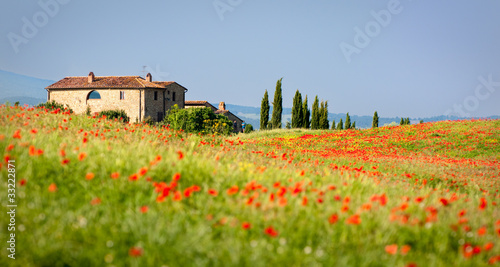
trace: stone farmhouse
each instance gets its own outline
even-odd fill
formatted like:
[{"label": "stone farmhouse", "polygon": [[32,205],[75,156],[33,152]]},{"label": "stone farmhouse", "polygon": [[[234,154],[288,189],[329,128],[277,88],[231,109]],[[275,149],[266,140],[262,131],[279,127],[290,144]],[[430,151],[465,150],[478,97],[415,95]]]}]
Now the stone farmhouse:
[{"label": "stone farmhouse", "polygon": [[237,127],[241,132],[241,126],[242,120],[226,110],[224,102],[220,104],[218,110],[206,101],[185,101],[185,93],[189,90],[177,83],[172,81],[153,81],[150,73],[147,74],[145,79],[139,76],[95,76],[93,72],[89,72],[88,76],[76,77],[67,77],[45,88],[47,91],[47,101],[54,101],[68,106],[76,113],[85,113],[88,107],[92,113],[107,110],[123,109],[129,117],[131,122],[142,122],[145,118],[150,117],[155,121],[159,121],[163,120],[166,111],[170,109],[173,105],[177,104],[179,108],[191,107],[209,107],[216,113],[226,115],[232,122],[237,121]]}]

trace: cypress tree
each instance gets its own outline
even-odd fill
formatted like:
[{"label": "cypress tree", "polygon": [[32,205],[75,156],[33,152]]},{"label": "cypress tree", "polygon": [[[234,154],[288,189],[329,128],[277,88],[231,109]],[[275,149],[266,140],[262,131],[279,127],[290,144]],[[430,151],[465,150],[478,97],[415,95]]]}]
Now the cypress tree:
[{"label": "cypress tree", "polygon": [[336,128],[335,118],[334,120],[333,118],[331,125],[331,130],[335,130]]},{"label": "cypress tree", "polygon": [[268,128],[269,114],[270,107],[269,104],[268,94],[267,90],[266,90],[263,98],[261,103],[260,118],[260,128],[261,130],[265,130]]},{"label": "cypress tree", "polygon": [[303,118],[302,120],[303,124],[302,127],[308,129],[310,128],[310,115],[311,111],[308,108],[308,99],[307,94],[303,103],[302,110],[303,114]]},{"label": "cypress tree", "polygon": [[272,128],[274,129],[278,129],[282,128],[282,122],[281,124],[282,114],[282,78],[277,81],[277,82],[275,91],[273,104],[272,123]]},{"label": "cypress tree", "polygon": [[377,111],[375,111],[374,114],[372,124],[372,128],[378,128],[379,124],[379,119]]},{"label": "cypress tree", "polygon": [[400,125],[404,125],[405,122],[403,118],[401,118],[400,123]]},{"label": "cypress tree", "polygon": [[347,130],[351,128],[351,123],[349,113],[346,114],[345,129]]},{"label": "cypress tree", "polygon": [[313,103],[312,109],[311,128],[312,129],[319,129],[319,122],[320,118],[319,109],[319,102],[317,94]]},{"label": "cypress tree", "polygon": [[337,126],[337,130],[343,130],[343,123],[342,118],[341,118]]},{"label": "cypress tree", "polygon": [[303,121],[302,123],[303,116],[302,107],[303,103],[302,102],[302,98],[300,93],[299,90],[297,90],[293,99],[292,114],[291,127],[294,128],[299,128],[303,126]]},{"label": "cypress tree", "polygon": [[354,121],[351,126],[351,129],[355,130],[356,128],[356,122]]},{"label": "cypress tree", "polygon": [[325,101],[323,108],[321,119],[321,129],[329,129],[328,112],[328,101]]}]

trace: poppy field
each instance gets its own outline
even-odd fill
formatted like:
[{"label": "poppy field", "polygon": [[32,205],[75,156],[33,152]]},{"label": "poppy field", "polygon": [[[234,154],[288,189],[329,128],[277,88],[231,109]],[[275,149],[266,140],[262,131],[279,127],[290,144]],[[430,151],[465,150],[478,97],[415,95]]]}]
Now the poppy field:
[{"label": "poppy field", "polygon": [[[500,120],[451,121],[361,130],[274,130],[227,136],[191,134],[171,130],[166,126],[153,126],[72,114],[66,111],[2,105],[0,109],[0,163],[2,215],[0,219],[1,248],[0,266],[373,266],[500,266]],[[14,233],[14,260],[12,256],[10,235]],[[8,205],[15,205],[14,224]],[[15,179],[15,187],[9,185],[8,179]]]}]

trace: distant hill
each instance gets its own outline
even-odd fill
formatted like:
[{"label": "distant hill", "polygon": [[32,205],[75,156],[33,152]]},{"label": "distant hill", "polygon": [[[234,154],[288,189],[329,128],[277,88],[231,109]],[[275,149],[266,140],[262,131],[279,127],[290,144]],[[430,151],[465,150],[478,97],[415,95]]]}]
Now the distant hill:
[{"label": "distant hill", "polygon": [[[12,104],[19,101],[21,105],[27,104],[31,106],[46,101],[46,91],[44,88],[56,82],[55,81],[36,78],[0,70],[0,103],[10,102]],[[227,109],[247,123],[252,125],[255,129],[259,129],[260,123],[260,107],[254,107],[226,104]],[[350,113],[351,120],[356,122],[357,128],[371,128],[372,116],[358,116]],[[421,119],[425,122],[466,119],[453,116],[449,117],[443,116],[437,116],[428,118],[411,118],[411,123],[418,123]],[[380,126],[394,122],[399,124],[401,117],[382,117],[378,120]],[[333,119],[337,124],[341,119],[345,121],[346,113],[329,113],[329,117],[330,123]],[[287,121],[291,121],[291,108],[283,108],[283,128]],[[491,116],[488,118],[499,119],[500,116]],[[217,107],[218,103],[212,104]]]},{"label": "distant hill", "polygon": [[55,81],[48,80],[31,77],[1,70],[0,71],[0,103],[4,103],[7,101],[11,103],[18,101],[22,104],[36,105],[37,104],[46,101],[47,94],[44,88],[55,82]]}]

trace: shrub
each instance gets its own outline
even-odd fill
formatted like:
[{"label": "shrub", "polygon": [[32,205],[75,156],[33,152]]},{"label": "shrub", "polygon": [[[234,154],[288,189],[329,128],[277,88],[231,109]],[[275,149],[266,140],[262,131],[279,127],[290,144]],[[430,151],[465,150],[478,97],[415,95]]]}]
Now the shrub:
[{"label": "shrub", "polygon": [[251,124],[247,124],[245,128],[244,134],[245,133],[250,133],[254,131],[253,126]]},{"label": "shrub", "polygon": [[124,122],[129,122],[129,118],[124,110],[105,110],[98,113],[99,118],[100,117],[105,117],[109,119],[123,119]]},{"label": "shrub", "polygon": [[52,101],[48,101],[44,103],[41,103],[34,107],[41,108],[50,109],[54,109],[69,110],[70,113],[73,113],[73,110],[70,108],[66,106],[66,107],[62,104],[58,103],[53,100]]},{"label": "shrub", "polygon": [[201,133],[220,134],[229,135],[233,130],[232,123],[226,116],[220,115],[216,115],[209,107],[199,108],[180,109],[176,104],[168,111],[163,123],[170,125],[171,128],[175,130],[182,130],[191,133]]}]

